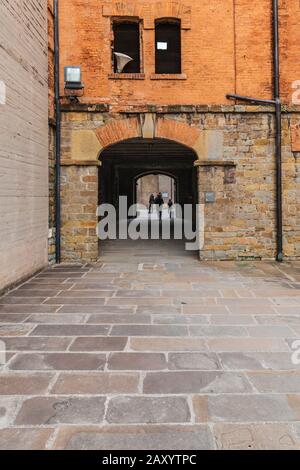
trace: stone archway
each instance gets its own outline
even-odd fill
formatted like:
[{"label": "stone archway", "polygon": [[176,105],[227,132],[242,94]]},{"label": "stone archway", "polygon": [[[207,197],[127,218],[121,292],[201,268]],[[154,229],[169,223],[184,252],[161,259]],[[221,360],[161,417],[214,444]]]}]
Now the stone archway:
[{"label": "stone archway", "polygon": [[[116,216],[116,227],[110,240],[106,240],[106,235],[99,243],[99,256],[108,254],[129,247],[133,249],[137,239],[133,237],[130,241],[124,233],[124,226],[128,225],[128,229],[136,223],[141,224],[139,233],[148,233],[148,238],[139,241],[138,247],[148,251],[154,245],[159,249],[167,250],[166,245],[161,245],[163,226],[159,224],[158,215],[171,223],[169,227],[169,250],[178,249],[178,245],[184,251],[185,247],[184,242],[183,221],[186,214],[186,222],[190,217],[190,223],[196,227],[196,206],[198,202],[197,179],[197,170],[194,165],[197,155],[192,149],[173,140],[158,138],[153,139],[137,137],[124,140],[107,146],[100,154],[101,166],[99,170],[99,205],[105,204],[106,209],[114,207],[113,212]],[[153,205],[149,213],[149,200],[151,193],[156,197],[160,194],[163,201],[158,212]],[[171,219],[167,205],[170,198],[174,206]],[[143,187],[137,185],[142,176],[149,178]],[[182,234],[181,239],[175,237],[181,227]],[[106,221],[106,215],[103,211],[103,220]],[[188,206],[192,206],[193,212],[190,212]]]},{"label": "stone archway", "polygon": [[99,181],[99,202],[112,204],[118,207],[118,199],[120,195],[126,195],[129,206],[135,203],[135,182],[140,175],[153,174],[167,174],[172,176],[177,182],[179,189],[179,199],[177,202],[183,205],[188,203],[187,198],[187,193],[192,193],[193,187],[193,195],[192,200],[196,202],[194,195],[196,186],[194,162],[197,160],[197,154],[190,148],[173,140],[157,138],[155,139],[137,137],[120,141],[107,147],[102,151],[100,156],[101,164],[99,171],[100,176]]},{"label": "stone archway", "polygon": [[103,119],[103,124],[95,127],[92,120],[90,126],[75,126],[70,128],[65,136],[65,141],[64,150],[62,154],[62,165],[82,165],[86,166],[96,164],[99,158],[100,153],[106,148],[121,141],[134,138],[146,138],[150,139],[161,138],[173,141],[186,146],[193,150],[197,155],[198,161],[214,160],[218,160],[222,159],[223,144],[223,132],[216,130],[203,130],[182,121],[174,119],[165,115],[161,115],[153,113],[142,113],[132,116],[120,117],[120,115],[107,119]]},{"label": "stone archway", "polygon": [[67,261],[96,261],[98,257],[98,241],[96,233],[97,221],[96,211],[98,203],[99,171],[101,164],[99,158],[102,153],[119,142],[129,141],[133,139],[158,141],[163,139],[180,144],[195,154],[195,166],[198,166],[198,181],[201,181],[201,173],[207,175],[206,168],[207,163],[214,166],[214,161],[222,158],[223,144],[222,137],[214,130],[204,131],[181,120],[164,115],[152,113],[140,113],[123,117],[119,115],[114,116],[102,115],[103,124],[94,126],[98,121],[89,120],[85,126],[74,124],[67,129],[67,136],[62,159],[62,184],[61,188],[62,216],[61,242],[62,250],[62,260]]}]

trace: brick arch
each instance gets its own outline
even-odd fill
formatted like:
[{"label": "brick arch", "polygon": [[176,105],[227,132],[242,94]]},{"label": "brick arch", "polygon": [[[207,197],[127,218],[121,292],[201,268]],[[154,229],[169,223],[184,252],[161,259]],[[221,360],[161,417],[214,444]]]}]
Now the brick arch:
[{"label": "brick arch", "polygon": [[105,148],[117,143],[123,140],[134,138],[142,137],[141,131],[141,127],[139,121],[135,116],[130,118],[122,119],[112,119],[106,124],[97,128],[95,132],[98,139],[102,147]]},{"label": "brick arch", "polygon": [[104,5],[102,9],[102,15],[106,17],[118,16],[123,17],[137,17],[143,19],[144,29],[154,29],[155,25],[155,19],[165,17],[177,18],[181,20],[181,29],[191,29],[191,24],[192,8],[189,0],[186,4],[176,0],[168,0],[152,3],[148,1],[142,2],[134,2],[131,0],[120,2],[114,4]]},{"label": "brick arch", "polygon": [[168,1],[163,1],[158,3],[154,7],[154,12],[155,18],[177,18],[181,20],[181,27],[184,29],[189,29],[191,24],[191,5],[185,5],[180,2]]},{"label": "brick arch", "polygon": [[155,132],[155,137],[162,138],[174,141],[191,148],[194,149],[199,139],[201,134],[200,130],[185,123],[178,121],[170,119],[162,118],[158,118],[157,120]]},{"label": "brick arch", "polygon": [[149,124],[145,130],[145,118],[131,117],[130,118],[120,119],[113,119],[95,130],[96,135],[100,143],[102,150],[121,141],[136,138],[161,138],[171,140],[183,145],[192,149],[198,154],[198,145],[202,135],[201,130],[186,123],[171,119],[161,117],[150,119],[150,129]]}]

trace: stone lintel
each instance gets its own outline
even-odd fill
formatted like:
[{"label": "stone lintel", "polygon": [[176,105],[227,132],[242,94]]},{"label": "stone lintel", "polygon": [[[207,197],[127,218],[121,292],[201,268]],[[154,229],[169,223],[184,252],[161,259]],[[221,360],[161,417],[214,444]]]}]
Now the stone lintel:
[{"label": "stone lintel", "polygon": [[159,114],[168,114],[195,113],[197,108],[193,105],[153,105],[142,105],[124,106],[117,109],[120,114],[144,114],[148,113]]},{"label": "stone lintel", "polygon": [[[123,114],[158,113],[156,114],[172,114],[207,113],[261,113],[274,114],[275,110],[273,106],[241,105],[231,105],[227,104],[209,105],[195,104],[165,105],[147,104],[143,105],[131,104],[124,106],[119,106],[111,105],[108,103],[69,103],[65,102],[61,104],[61,111],[66,113],[71,112],[77,112],[102,113],[113,112]],[[283,114],[289,114],[300,113],[300,106],[291,106],[283,105]]]},{"label": "stone lintel", "polygon": [[[113,105],[109,108],[113,111],[122,114],[154,113],[159,114],[188,114],[192,113],[205,114],[221,114],[228,113],[232,114],[236,113],[243,114],[274,114],[275,112],[274,106],[241,105],[192,105],[188,104],[184,105],[156,105],[152,104],[148,105],[139,105],[131,104],[133,105],[119,106],[117,108]],[[293,108],[287,108],[282,112],[287,113],[299,113],[300,109],[297,110]]]},{"label": "stone lintel", "polygon": [[211,160],[207,161],[197,160],[194,162],[194,166],[197,167],[211,167],[209,166],[218,167],[236,167],[237,165],[235,162],[231,161],[220,161],[214,160],[216,161]]},{"label": "stone lintel", "polygon": [[101,161],[97,160],[62,160],[60,164],[62,165],[60,166],[100,166],[102,165]]},{"label": "stone lintel", "polygon": [[63,103],[61,106],[61,111],[64,112],[79,112],[77,113],[83,112],[98,113],[105,112],[109,112],[109,105],[107,104],[100,104],[78,103]]}]

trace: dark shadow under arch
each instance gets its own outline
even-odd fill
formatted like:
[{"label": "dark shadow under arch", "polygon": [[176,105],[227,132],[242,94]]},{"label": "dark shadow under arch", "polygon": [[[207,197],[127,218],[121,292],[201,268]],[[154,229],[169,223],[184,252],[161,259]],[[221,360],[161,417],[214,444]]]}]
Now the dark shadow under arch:
[{"label": "dark shadow under arch", "polygon": [[182,143],[177,141],[164,138],[157,138],[149,139],[141,137],[136,138],[124,139],[107,146],[101,150],[98,156],[98,160],[103,161],[103,159],[109,155],[114,155],[120,152],[128,152],[130,145],[135,146],[131,148],[134,149],[136,154],[143,146],[152,145],[152,149],[155,145],[160,147],[160,152],[164,147],[165,153],[176,152],[176,156],[180,153],[181,158],[184,157],[188,157],[197,160],[198,158],[197,154],[194,149]]},{"label": "dark shadow under arch", "polygon": [[102,164],[100,168],[99,187],[99,203],[105,202],[118,206],[118,197],[125,194],[128,198],[128,205],[135,203],[135,197],[134,184],[139,176],[149,174],[164,174],[170,176],[176,180],[178,193],[178,202],[181,204],[197,202],[197,182],[196,171],[194,167],[194,161],[197,160],[197,155],[194,150],[182,144],[165,139],[150,139],[136,138],[121,141],[111,145],[102,150],[99,157]]}]

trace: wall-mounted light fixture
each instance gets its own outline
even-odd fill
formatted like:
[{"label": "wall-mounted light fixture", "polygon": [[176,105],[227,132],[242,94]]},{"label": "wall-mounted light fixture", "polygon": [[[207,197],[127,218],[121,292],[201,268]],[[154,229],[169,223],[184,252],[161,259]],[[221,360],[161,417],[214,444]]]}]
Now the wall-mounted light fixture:
[{"label": "wall-mounted light fixture", "polygon": [[81,67],[79,66],[66,66],[64,68],[65,88],[67,89],[71,89],[76,90],[83,89],[84,87],[81,80]]}]

